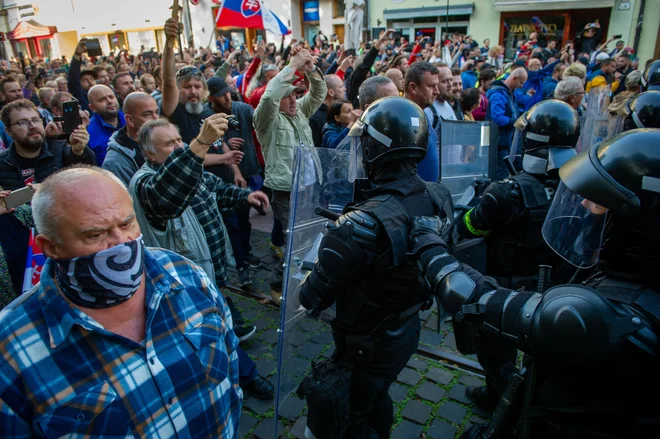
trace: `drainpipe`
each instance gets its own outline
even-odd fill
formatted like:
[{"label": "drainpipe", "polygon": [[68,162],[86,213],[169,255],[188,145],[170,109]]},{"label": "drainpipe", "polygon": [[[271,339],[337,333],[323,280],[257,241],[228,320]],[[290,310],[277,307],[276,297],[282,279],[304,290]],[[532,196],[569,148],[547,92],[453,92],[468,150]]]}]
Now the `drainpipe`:
[{"label": "drainpipe", "polygon": [[642,29],[643,25],[643,20],[645,8],[646,0],[641,0],[640,7],[636,28],[633,47],[633,51],[636,55],[638,52],[638,48],[641,36]]}]

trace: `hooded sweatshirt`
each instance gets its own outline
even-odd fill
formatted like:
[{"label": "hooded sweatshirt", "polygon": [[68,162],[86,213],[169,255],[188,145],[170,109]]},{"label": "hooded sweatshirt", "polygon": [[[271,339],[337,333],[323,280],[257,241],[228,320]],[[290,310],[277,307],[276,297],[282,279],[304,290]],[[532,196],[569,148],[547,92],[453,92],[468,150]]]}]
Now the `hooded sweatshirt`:
[{"label": "hooded sweatshirt", "polygon": [[138,143],[127,135],[126,127],[123,127],[112,135],[108,143],[107,153],[102,166],[105,169],[110,171],[114,174],[128,187],[129,183],[133,176],[145,162]]}]

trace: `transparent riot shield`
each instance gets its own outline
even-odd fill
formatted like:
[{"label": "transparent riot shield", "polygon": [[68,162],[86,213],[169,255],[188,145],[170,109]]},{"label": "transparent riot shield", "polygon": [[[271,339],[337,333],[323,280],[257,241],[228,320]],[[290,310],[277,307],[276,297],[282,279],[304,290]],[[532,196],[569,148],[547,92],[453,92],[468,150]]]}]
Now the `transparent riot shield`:
[{"label": "transparent riot shield", "polygon": [[586,95],[587,105],[583,123],[581,129],[581,133],[576,148],[577,152],[589,149],[593,145],[599,143],[607,138],[614,127],[610,128],[610,119],[608,109],[611,102],[611,91],[609,86],[601,86],[590,89],[592,90]]},{"label": "transparent riot shield", "polygon": [[332,348],[332,337],[329,323],[334,317],[334,306],[317,315],[301,306],[295,291],[307,273],[310,273],[317,259],[318,249],[330,218],[339,216],[344,208],[353,198],[353,184],[348,181],[349,151],[301,146],[295,152],[289,220],[287,231],[287,245],[284,262],[283,294],[281,304],[279,336],[277,350],[277,373],[276,418],[289,397],[296,398],[295,391],[314,361],[328,355]]},{"label": "transparent riot shield", "polygon": [[463,195],[467,188],[473,185],[475,178],[487,178],[494,179],[497,157],[497,130],[492,122],[455,121],[443,120],[439,128],[439,137],[441,165],[440,174],[442,183],[448,188],[455,202]]}]

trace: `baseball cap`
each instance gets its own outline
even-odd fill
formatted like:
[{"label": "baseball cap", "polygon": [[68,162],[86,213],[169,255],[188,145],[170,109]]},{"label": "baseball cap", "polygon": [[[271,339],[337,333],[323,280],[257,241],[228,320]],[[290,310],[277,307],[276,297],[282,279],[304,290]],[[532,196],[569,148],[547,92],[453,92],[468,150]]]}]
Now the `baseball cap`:
[{"label": "baseball cap", "polygon": [[598,61],[602,61],[609,58],[609,55],[607,53],[601,52],[596,56],[596,60]]},{"label": "baseball cap", "polygon": [[86,75],[92,76],[96,81],[98,79],[98,75],[97,72],[91,69],[85,69],[87,70],[82,70],[80,74],[80,78]]},{"label": "baseball cap", "polygon": [[207,80],[207,84],[210,96],[218,97],[223,95],[230,91],[230,87],[229,87],[224,79],[216,76],[213,76]]}]

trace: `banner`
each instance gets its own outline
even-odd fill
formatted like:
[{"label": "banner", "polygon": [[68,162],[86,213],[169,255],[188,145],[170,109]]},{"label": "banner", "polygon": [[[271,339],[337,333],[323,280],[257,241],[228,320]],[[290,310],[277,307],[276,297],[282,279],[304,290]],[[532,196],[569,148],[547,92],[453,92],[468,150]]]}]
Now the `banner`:
[{"label": "banner", "polygon": [[46,259],[42,251],[35,242],[36,233],[34,227],[31,230],[26,263],[22,293],[24,293],[30,290],[40,282],[41,271]]}]

